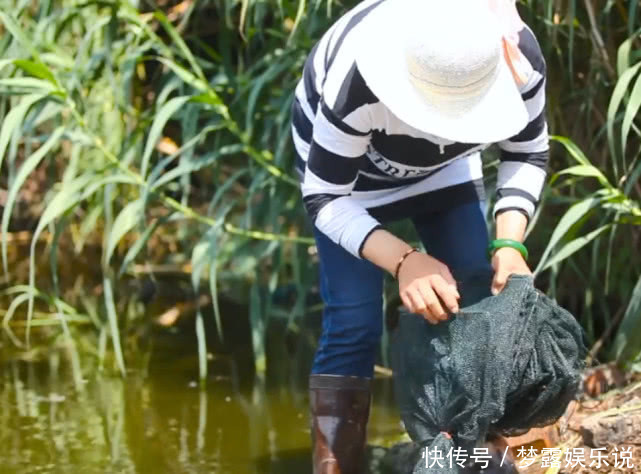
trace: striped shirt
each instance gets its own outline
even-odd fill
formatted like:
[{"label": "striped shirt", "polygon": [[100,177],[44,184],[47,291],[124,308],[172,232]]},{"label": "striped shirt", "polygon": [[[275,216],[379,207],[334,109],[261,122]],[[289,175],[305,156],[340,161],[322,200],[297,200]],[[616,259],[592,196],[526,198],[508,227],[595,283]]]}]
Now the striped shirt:
[{"label": "striped shirt", "polygon": [[[356,65],[355,58],[367,44],[360,44],[351,33],[356,25],[374,8],[384,0],[365,0],[343,16],[328,30],[314,47],[306,60],[302,78],[296,88],[292,112],[292,134],[297,156],[296,166],[306,211],[318,229],[359,259],[366,238],[384,222],[412,216],[419,213],[436,211],[475,200],[485,199],[480,152],[491,145],[487,143],[472,144],[455,142],[422,132],[404,123],[382,104],[367,86]],[[517,209],[532,217],[545,180],[549,149],[545,111],[545,62],[538,43],[531,30],[526,27],[519,32],[519,48],[534,70],[520,91],[529,115],[529,124],[514,137],[498,143],[501,152],[493,214],[509,209]]]}]

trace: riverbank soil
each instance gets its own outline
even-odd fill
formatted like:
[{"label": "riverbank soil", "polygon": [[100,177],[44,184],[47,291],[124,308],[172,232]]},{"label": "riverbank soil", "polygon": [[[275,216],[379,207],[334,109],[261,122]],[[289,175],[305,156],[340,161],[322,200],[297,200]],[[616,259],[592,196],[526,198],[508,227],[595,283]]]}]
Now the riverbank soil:
[{"label": "riverbank soil", "polygon": [[[472,466],[470,471],[485,474],[514,473],[513,467],[519,474],[567,474],[584,473],[589,474],[604,473],[641,474],[641,374],[623,374],[610,364],[590,370],[584,377],[583,395],[569,405],[565,413],[555,424],[545,427],[532,429],[522,436],[505,438],[500,437],[484,444],[492,458],[486,469],[481,464]],[[379,463],[384,474],[404,474],[411,472],[421,453],[415,443],[406,442],[395,445],[385,451]],[[380,472],[372,468],[371,472]]]},{"label": "riverbank soil", "polygon": [[[541,473],[551,474],[598,473],[641,473],[641,374],[629,375],[624,386],[606,392],[594,397],[584,397],[570,404],[564,416],[553,425],[541,429],[533,430],[520,437],[506,439],[510,449],[517,458],[517,467],[520,473],[528,474]],[[586,379],[586,386],[589,386],[590,379]]]}]

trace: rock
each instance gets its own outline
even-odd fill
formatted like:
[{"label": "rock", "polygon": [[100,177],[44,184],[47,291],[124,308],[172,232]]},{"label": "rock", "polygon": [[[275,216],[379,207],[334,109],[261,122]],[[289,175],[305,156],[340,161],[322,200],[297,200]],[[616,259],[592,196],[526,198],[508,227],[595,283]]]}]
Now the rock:
[{"label": "rock", "polygon": [[[641,431],[641,406],[638,410],[632,409],[641,405],[637,397],[620,407],[620,413],[609,415],[596,414],[586,418],[582,421],[580,430],[585,444],[594,448],[635,442],[638,443]],[[626,407],[632,408],[631,410],[625,410]]]}]

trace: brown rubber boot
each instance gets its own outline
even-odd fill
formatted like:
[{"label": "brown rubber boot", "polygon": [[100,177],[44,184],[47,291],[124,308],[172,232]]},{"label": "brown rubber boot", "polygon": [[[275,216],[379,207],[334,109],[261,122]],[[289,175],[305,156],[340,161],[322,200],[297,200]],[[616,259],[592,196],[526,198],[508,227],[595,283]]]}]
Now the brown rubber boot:
[{"label": "brown rubber boot", "polygon": [[365,470],[366,429],[369,415],[371,395],[369,378],[318,374],[312,374],[309,379],[313,467],[313,474],[363,474]]}]

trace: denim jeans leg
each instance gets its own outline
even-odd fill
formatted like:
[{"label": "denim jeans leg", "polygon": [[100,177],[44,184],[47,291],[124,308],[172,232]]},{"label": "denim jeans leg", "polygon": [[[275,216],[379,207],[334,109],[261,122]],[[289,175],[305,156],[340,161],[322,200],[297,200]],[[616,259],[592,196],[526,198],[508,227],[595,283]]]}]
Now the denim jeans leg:
[{"label": "denim jeans leg", "polygon": [[438,212],[419,215],[412,219],[418,233],[428,253],[443,262],[449,267],[455,278],[461,274],[467,274],[479,271],[491,271],[491,266],[487,259],[488,231],[485,219],[485,201],[475,201]]},{"label": "denim jeans leg", "polygon": [[382,270],[367,260],[356,258],[314,227],[314,233],[320,261],[320,280],[321,294],[324,304],[322,331],[311,374],[324,374],[369,377],[373,377],[373,369],[382,331],[383,313],[382,302],[383,280]]}]

